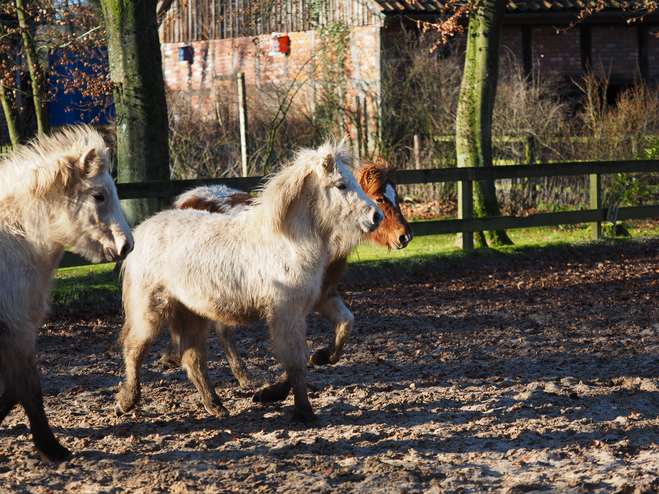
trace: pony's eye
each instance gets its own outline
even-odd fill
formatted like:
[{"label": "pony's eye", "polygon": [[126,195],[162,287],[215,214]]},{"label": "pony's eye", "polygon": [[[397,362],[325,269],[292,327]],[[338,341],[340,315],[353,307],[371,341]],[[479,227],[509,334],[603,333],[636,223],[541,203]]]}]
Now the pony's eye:
[{"label": "pony's eye", "polygon": [[344,183],[341,183],[336,186],[339,190],[345,190],[347,187],[348,186]]},{"label": "pony's eye", "polygon": [[97,203],[103,203],[105,200],[105,195],[101,193],[96,193],[92,195],[94,199]]},{"label": "pony's eye", "polygon": [[380,197],[381,198],[377,198],[376,201],[378,203],[384,203],[384,199]]}]

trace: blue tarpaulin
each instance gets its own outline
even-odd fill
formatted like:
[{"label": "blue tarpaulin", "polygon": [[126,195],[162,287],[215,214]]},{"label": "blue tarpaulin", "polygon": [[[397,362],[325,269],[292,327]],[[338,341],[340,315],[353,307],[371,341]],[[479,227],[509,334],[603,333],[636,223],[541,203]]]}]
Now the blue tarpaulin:
[{"label": "blue tarpaulin", "polygon": [[74,52],[66,52],[66,59],[63,60],[63,52],[56,51],[51,53],[50,58],[51,75],[50,82],[52,100],[50,104],[50,125],[54,127],[78,124],[107,125],[114,120],[114,106],[111,100],[95,101],[90,97],[82,95],[79,89],[74,88],[73,84],[68,84],[66,80],[72,80],[77,70],[89,75],[100,74],[107,75],[107,56],[103,53],[90,57],[86,54],[78,55]]}]

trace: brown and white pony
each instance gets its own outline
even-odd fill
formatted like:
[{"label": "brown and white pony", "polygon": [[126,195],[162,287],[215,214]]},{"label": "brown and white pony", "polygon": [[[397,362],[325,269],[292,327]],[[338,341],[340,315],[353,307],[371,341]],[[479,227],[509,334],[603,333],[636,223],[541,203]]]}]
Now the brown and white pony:
[{"label": "brown and white pony", "polygon": [[36,341],[39,328],[43,323],[47,313],[52,276],[66,247],[96,262],[104,259],[112,261],[125,257],[133,247],[132,236],[120,208],[115,186],[109,172],[110,164],[108,149],[102,137],[93,129],[84,126],[69,128],[53,136],[42,137],[0,162],[0,379],[5,387],[0,402],[0,423],[17,404],[22,404],[29,420],[35,446],[45,461],[59,461],[69,456],[69,451],[58,442],[51,430],[44,410],[41,384],[36,361]]},{"label": "brown and white pony", "polygon": [[[384,215],[381,226],[375,231],[363,235],[374,244],[385,246],[391,249],[404,249],[413,237],[412,231],[401,211],[396,186],[396,169],[380,157],[374,161],[365,161],[355,172],[355,176],[360,186],[369,197],[378,204]],[[334,325],[334,338],[330,346],[316,351],[311,358],[311,362],[317,365],[334,364],[339,360],[346,341],[354,327],[354,316],[342,301],[338,292],[338,286],[347,266],[347,259],[350,249],[340,245],[341,241],[337,238],[333,240],[329,257],[324,270],[321,295],[314,309]],[[253,195],[221,185],[195,188],[179,196],[173,206],[179,209],[195,209],[224,214],[234,214],[244,208],[254,199]],[[232,327],[215,323],[214,328],[234,375],[244,387],[252,380],[244,362],[238,353]],[[173,367],[180,365],[180,355],[175,337],[161,360],[165,365]]]},{"label": "brown and white pony", "polygon": [[383,218],[382,212],[359,186],[348,165],[355,159],[344,147],[326,144],[315,150],[301,150],[294,162],[269,179],[258,197],[232,214],[217,214],[196,210],[168,209],[146,220],[135,229],[136,248],[123,263],[123,295],[125,322],[122,338],[127,379],[120,391],[115,409],[119,415],[132,409],[140,400],[140,370],[149,347],[166,325],[180,345],[183,366],[200,394],[206,411],[217,416],[228,415],[209,379],[207,363],[208,334],[211,322],[228,327],[266,320],[270,329],[274,352],[285,371],[283,380],[258,392],[253,399],[262,402],[278,400],[293,388],[297,416],[307,424],[317,421],[307,397],[306,378],[309,351],[306,340],[306,318],[319,297],[331,240],[339,235],[346,249],[357,245],[363,234],[376,230]]}]

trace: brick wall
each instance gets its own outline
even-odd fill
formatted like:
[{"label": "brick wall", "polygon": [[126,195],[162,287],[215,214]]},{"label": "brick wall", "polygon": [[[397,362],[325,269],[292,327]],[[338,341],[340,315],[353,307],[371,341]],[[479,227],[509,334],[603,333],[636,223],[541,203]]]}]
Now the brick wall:
[{"label": "brick wall", "polygon": [[[237,119],[235,79],[238,72],[245,73],[247,98],[256,104],[276,105],[276,92],[279,87],[280,94],[287,81],[298,80],[303,86],[295,97],[298,107],[313,111],[315,102],[314,95],[321,87],[323,68],[317,66],[314,78],[311,73],[314,66],[314,54],[320,41],[314,31],[288,33],[290,50],[289,54],[273,53],[276,36],[268,35],[188,43],[162,43],[163,64],[166,85],[169,90],[188,92],[194,107],[202,117],[215,118],[216,105],[223,105],[230,118]],[[377,106],[380,78],[379,27],[353,27],[350,37],[346,66],[348,84],[346,92],[343,96],[343,105],[356,112],[359,101],[362,128],[368,128],[366,141],[371,148],[377,128]],[[179,47],[192,46],[193,58],[191,62],[179,61]],[[348,132],[352,140],[356,142],[358,133],[355,125],[349,125]]]},{"label": "brick wall", "polygon": [[[594,68],[602,68],[607,72],[611,71],[611,82],[632,83],[639,78],[638,40],[637,24],[591,25],[591,61]],[[560,30],[555,26],[547,25],[531,27],[532,67],[541,73],[556,73],[565,75],[569,79],[579,79],[582,74],[581,56],[580,25],[564,31]],[[506,26],[502,36],[502,55],[507,52],[512,53],[519,64],[523,66],[522,43],[522,26]],[[655,35],[659,27],[650,25],[650,33],[648,37],[648,55],[649,77],[656,78],[659,74],[659,41]]]},{"label": "brick wall", "polygon": [[648,26],[648,51],[649,79],[659,79],[659,25],[656,24]]},{"label": "brick wall", "polygon": [[630,25],[602,26],[595,26],[591,27],[592,59],[592,65],[595,70],[602,68],[606,74],[610,71],[612,80],[622,79],[631,81],[638,72],[638,60],[637,29],[636,24]]}]

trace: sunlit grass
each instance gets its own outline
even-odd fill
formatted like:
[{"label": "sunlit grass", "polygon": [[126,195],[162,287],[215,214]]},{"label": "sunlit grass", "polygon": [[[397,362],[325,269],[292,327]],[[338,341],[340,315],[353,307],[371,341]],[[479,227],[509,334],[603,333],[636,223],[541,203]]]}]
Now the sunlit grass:
[{"label": "sunlit grass", "polygon": [[[363,243],[354,250],[349,257],[349,262],[353,263],[377,261],[389,261],[419,259],[426,259],[439,255],[459,255],[463,252],[456,246],[456,234],[415,237],[405,250],[396,251],[381,247],[375,247],[367,243]],[[584,243],[590,241],[590,226],[586,224],[579,225],[566,225],[508,230],[508,235],[514,243],[514,246],[499,247],[495,250],[511,252],[521,249],[526,251],[530,247],[541,249],[555,245]],[[625,226],[629,232],[632,238],[643,236],[659,236],[659,222],[643,220],[625,222]],[[606,226],[602,229],[606,232]]]},{"label": "sunlit grass", "polygon": [[55,276],[51,298],[54,305],[69,306],[105,307],[116,306],[121,302],[121,288],[119,279],[112,273],[116,263],[102,264],[58,269]]}]

